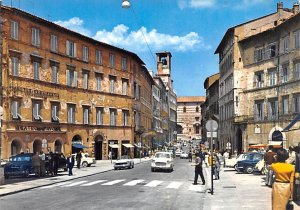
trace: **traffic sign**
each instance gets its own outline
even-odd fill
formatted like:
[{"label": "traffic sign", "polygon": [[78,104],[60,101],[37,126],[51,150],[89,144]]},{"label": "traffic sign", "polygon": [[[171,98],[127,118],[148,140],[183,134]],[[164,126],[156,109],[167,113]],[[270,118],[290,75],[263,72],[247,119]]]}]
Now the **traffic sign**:
[{"label": "traffic sign", "polygon": [[211,132],[216,131],[217,131],[218,127],[218,123],[214,120],[208,120],[206,124],[206,127],[207,131]]}]

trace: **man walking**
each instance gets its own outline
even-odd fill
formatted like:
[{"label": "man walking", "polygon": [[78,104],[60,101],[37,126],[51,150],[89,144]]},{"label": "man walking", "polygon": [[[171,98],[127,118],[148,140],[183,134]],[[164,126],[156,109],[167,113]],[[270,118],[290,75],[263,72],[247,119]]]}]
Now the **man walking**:
[{"label": "man walking", "polygon": [[265,166],[266,172],[266,182],[265,184],[270,187],[272,186],[273,182],[273,171],[271,169],[271,164],[275,162],[276,161],[275,156],[276,154],[273,150],[273,146],[269,146],[269,150],[264,155]]},{"label": "man walking", "polygon": [[202,181],[202,185],[205,185],[205,181],[203,173],[202,165],[202,161],[204,161],[199,157],[199,153],[195,153],[195,164],[192,165],[195,166],[195,172],[194,183],[192,184],[197,185],[198,177],[199,174],[200,176]]},{"label": "man walking", "polygon": [[77,168],[80,169],[82,154],[81,153],[81,149],[76,155]]},{"label": "man walking", "polygon": [[67,159],[67,165],[69,173],[69,176],[73,175],[72,171],[74,164],[74,155],[73,157],[70,153]]}]

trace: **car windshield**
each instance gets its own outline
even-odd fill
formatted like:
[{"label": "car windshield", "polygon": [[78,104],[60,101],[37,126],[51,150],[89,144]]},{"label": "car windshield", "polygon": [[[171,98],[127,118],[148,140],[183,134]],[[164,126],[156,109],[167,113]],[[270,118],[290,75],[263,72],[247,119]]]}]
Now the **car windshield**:
[{"label": "car windshield", "polygon": [[171,157],[169,153],[156,153],[155,156],[155,158],[170,158]]},{"label": "car windshield", "polygon": [[124,155],[119,158],[121,159],[129,159],[127,155]]},{"label": "car windshield", "polygon": [[20,156],[18,157],[13,157],[9,160],[11,161],[14,162],[19,162],[30,161],[31,160],[29,156]]}]

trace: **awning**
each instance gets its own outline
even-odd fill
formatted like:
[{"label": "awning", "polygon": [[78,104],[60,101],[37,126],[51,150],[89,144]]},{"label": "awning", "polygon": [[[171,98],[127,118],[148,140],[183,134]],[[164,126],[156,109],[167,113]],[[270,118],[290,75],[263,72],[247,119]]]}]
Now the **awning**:
[{"label": "awning", "polygon": [[257,149],[261,148],[265,148],[268,146],[264,144],[253,144],[255,145],[250,145],[249,148],[252,148],[255,149],[253,148]]},{"label": "awning", "polygon": [[120,147],[116,144],[110,144],[109,147],[114,148],[118,148]]},{"label": "awning", "polygon": [[121,144],[124,146],[128,148],[132,148],[135,147],[131,144],[127,143],[128,144]]},{"label": "awning", "polygon": [[281,141],[269,141],[269,144],[267,145],[272,146],[275,148],[279,148],[282,147],[282,143],[284,142]]},{"label": "awning", "polygon": [[284,132],[288,132],[291,127],[292,129],[292,126],[298,122],[299,120],[300,122],[300,114],[298,114],[294,120],[292,120],[288,126],[281,131]]},{"label": "awning", "polygon": [[89,148],[81,144],[77,143],[73,143],[72,146],[73,147],[81,149],[87,148]]}]

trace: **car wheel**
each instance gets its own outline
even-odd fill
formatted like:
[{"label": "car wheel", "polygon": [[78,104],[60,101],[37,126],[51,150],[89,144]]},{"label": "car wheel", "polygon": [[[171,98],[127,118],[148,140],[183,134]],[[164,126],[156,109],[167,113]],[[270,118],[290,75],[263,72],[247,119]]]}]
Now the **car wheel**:
[{"label": "car wheel", "polygon": [[88,165],[88,164],[85,160],[82,164],[82,167],[87,167]]},{"label": "car wheel", "polygon": [[117,168],[114,168],[114,170],[117,170]]},{"label": "car wheel", "polygon": [[134,164],[133,162],[132,168],[134,168]]},{"label": "car wheel", "polygon": [[252,166],[248,166],[245,168],[245,172],[249,174],[253,173],[254,169]]},{"label": "car wheel", "polygon": [[234,167],[235,170],[238,171],[237,164],[235,164]]},{"label": "car wheel", "polygon": [[90,167],[91,165],[92,164],[88,164],[87,167]]},{"label": "car wheel", "polygon": [[153,168],[151,168],[151,172],[155,172],[155,169]]},{"label": "car wheel", "polygon": [[30,170],[26,169],[24,175],[24,177],[28,178],[29,176],[29,171]]}]

